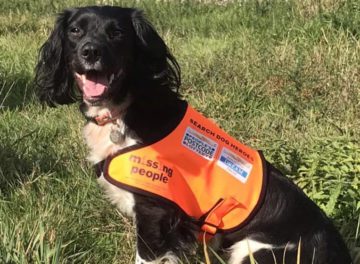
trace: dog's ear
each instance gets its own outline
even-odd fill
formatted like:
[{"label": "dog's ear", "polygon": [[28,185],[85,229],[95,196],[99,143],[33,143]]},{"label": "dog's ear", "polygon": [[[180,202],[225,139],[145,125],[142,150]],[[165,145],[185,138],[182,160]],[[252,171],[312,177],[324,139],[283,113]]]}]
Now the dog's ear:
[{"label": "dog's ear", "polygon": [[165,43],[148,20],[144,16],[142,11],[135,9],[132,13],[132,23],[136,36],[136,50],[135,52],[137,72],[143,75],[147,79],[156,83],[156,85],[173,89],[177,91],[181,83],[180,72],[180,68],[176,60],[170,52]]},{"label": "dog's ear", "polygon": [[68,19],[73,11],[67,10],[58,15],[54,28],[46,42],[42,46],[39,51],[38,62],[35,71],[35,84],[38,88],[37,93],[40,100],[51,106],[55,106],[57,104],[68,104],[75,101],[76,95],[73,87],[74,79],[70,71],[66,62],[66,58],[64,49],[66,32],[65,31]]}]

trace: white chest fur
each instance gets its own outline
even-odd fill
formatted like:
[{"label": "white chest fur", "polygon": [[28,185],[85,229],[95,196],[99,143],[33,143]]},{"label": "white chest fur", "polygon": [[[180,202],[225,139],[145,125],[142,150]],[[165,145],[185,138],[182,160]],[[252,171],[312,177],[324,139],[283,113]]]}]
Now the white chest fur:
[{"label": "white chest fur", "polygon": [[89,152],[88,159],[91,162],[95,164],[103,160],[111,154],[120,149],[121,149],[121,146],[115,145],[110,139],[110,135],[113,124],[107,124],[103,126],[99,126],[93,122],[89,122],[84,128],[83,133],[84,137],[89,148]]},{"label": "white chest fur", "polygon": [[[105,124],[104,126],[100,126],[90,121],[84,128],[83,133],[86,142],[88,146],[89,150],[88,160],[94,164],[95,164],[105,159],[110,155],[126,147],[136,144],[137,142],[134,138],[128,137],[124,137],[124,139],[121,143],[115,144],[110,140],[110,134],[112,129],[114,129],[114,124],[112,123]],[[133,208],[134,206],[134,198],[132,194],[111,184],[101,175],[97,181],[104,190],[107,197],[111,202],[117,206],[120,211],[129,216],[134,216]],[[122,129],[124,134],[125,127],[121,119],[117,119],[117,129]]]}]

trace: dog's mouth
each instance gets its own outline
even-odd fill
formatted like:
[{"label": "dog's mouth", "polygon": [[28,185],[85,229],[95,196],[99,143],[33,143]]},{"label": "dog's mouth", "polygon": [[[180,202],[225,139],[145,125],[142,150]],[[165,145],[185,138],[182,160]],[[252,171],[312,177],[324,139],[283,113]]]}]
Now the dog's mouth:
[{"label": "dog's mouth", "polygon": [[76,71],[74,75],[78,86],[82,92],[84,101],[91,103],[95,103],[105,98],[111,86],[120,76],[122,71],[120,70],[117,74],[111,73],[109,74],[94,70],[90,70],[81,74]]}]

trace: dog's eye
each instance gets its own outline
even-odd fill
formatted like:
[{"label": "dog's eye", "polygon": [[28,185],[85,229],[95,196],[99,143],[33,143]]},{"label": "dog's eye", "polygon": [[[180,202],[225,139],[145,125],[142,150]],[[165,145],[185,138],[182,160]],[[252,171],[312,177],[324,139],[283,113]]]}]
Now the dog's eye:
[{"label": "dog's eye", "polygon": [[73,27],[70,29],[70,33],[75,34],[73,35],[77,35],[80,34],[81,30],[77,27]]},{"label": "dog's eye", "polygon": [[110,39],[115,39],[113,38],[120,37],[122,35],[122,31],[120,30],[112,30],[108,32],[108,35]]}]

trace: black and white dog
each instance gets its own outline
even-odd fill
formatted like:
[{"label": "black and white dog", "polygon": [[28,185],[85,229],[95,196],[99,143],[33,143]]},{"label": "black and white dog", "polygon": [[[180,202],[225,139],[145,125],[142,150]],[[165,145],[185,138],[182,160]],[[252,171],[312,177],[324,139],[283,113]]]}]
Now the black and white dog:
[{"label": "black and white dog", "polygon": [[[144,17],[141,11],[135,9],[105,6],[99,7],[93,6],[66,10],[59,15],[49,39],[41,46],[35,77],[40,99],[52,106],[72,103],[82,98],[81,110],[87,120],[84,130],[84,136],[90,151],[88,158],[93,164],[98,164],[112,154],[127,147],[139,144],[150,144],[164,137],[172,131],[180,121],[186,108],[186,102],[179,98],[180,74],[179,65],[153,27]],[[331,222],[319,208],[296,186],[271,165],[267,163],[268,182],[264,201],[248,223],[238,230],[228,233],[218,233],[213,239],[214,245],[230,264],[250,263],[249,248],[257,261],[262,264],[279,263],[296,264],[298,244],[301,239],[301,263],[336,264],[350,264],[351,260],[347,249],[341,237]],[[177,256],[193,250],[199,230],[194,221],[178,208],[160,199],[132,193],[117,187],[108,182],[100,172],[99,183],[105,190],[107,196],[124,214],[135,218],[137,234],[137,246],[136,263],[177,263]]]}]

